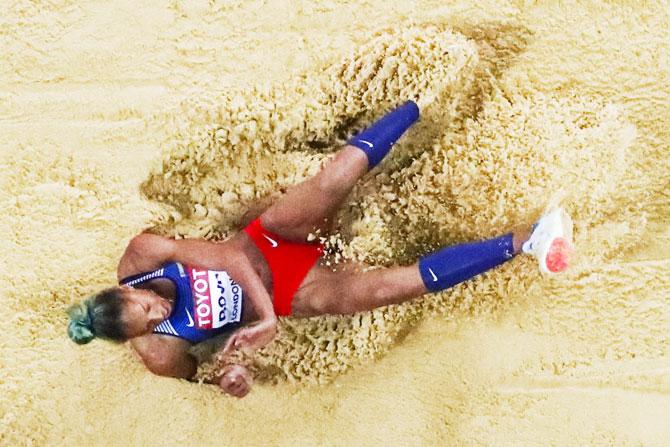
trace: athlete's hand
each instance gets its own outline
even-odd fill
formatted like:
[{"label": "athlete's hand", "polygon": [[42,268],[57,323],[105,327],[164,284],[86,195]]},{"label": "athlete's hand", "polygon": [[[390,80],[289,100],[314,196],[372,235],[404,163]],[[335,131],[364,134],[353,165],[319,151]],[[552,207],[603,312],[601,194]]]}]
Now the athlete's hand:
[{"label": "athlete's hand", "polygon": [[275,337],[277,330],[277,319],[275,317],[260,321],[251,325],[240,329],[233,333],[227,342],[222,351],[224,355],[231,353],[234,349],[247,350],[252,350],[260,348],[271,342]]},{"label": "athlete's hand", "polygon": [[219,385],[222,389],[222,390],[231,395],[239,398],[244,397],[249,391],[253,382],[252,374],[244,367],[240,365],[233,364],[225,367],[223,371],[223,375],[220,380]]}]

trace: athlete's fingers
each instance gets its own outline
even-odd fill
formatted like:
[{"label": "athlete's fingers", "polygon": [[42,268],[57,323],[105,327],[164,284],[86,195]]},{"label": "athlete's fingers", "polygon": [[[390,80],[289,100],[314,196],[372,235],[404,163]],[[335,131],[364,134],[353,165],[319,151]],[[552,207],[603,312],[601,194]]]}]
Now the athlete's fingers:
[{"label": "athlete's fingers", "polygon": [[232,382],[230,378],[228,378],[224,384],[223,389],[228,393],[233,395],[237,393],[238,392],[239,384],[236,384]]},{"label": "athlete's fingers", "polygon": [[231,353],[234,349],[237,349],[238,332],[234,332],[227,341],[223,349],[222,350],[223,354],[227,354]]},{"label": "athlete's fingers", "polygon": [[229,354],[233,345],[234,340],[231,336],[230,340],[229,338],[221,351],[224,354]]},{"label": "athlete's fingers", "polygon": [[238,330],[230,336],[221,352],[225,355],[230,354],[233,350],[252,351],[264,345],[262,338],[255,327],[246,327]]},{"label": "athlete's fingers", "polygon": [[228,386],[225,390],[226,393],[232,396],[237,397],[238,397],[237,394],[238,394],[237,390],[232,387]]},{"label": "athlete's fingers", "polygon": [[256,347],[254,342],[255,336],[255,331],[251,328],[243,328],[240,332],[235,345],[236,349],[245,350],[247,349],[252,350]]},{"label": "athlete's fingers", "polygon": [[238,398],[243,397],[239,394],[242,394],[238,391],[234,391],[231,393],[234,397]]},{"label": "athlete's fingers", "polygon": [[252,328],[245,328],[240,335],[241,339],[246,343],[248,344],[252,342],[255,337],[254,336],[254,335],[256,331]]},{"label": "athlete's fingers", "polygon": [[244,397],[248,392],[249,390],[250,389],[243,384],[240,384],[236,389],[236,397],[240,397],[238,398]]},{"label": "athlete's fingers", "polygon": [[256,325],[245,329],[240,338],[243,343],[247,346],[254,349],[262,346],[266,344],[264,341],[264,329],[261,325]]},{"label": "athlete's fingers", "polygon": [[236,397],[242,397],[246,394],[246,390],[247,391],[242,383],[234,383],[229,386],[228,390],[230,394]]}]

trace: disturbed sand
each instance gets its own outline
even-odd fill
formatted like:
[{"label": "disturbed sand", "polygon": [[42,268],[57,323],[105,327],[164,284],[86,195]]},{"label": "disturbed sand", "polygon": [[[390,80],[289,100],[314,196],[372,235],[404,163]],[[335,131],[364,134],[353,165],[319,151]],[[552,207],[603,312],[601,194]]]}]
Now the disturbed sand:
[{"label": "disturbed sand", "polygon": [[[670,10],[668,2],[483,2],[279,1],[103,2],[10,0],[0,20],[0,205],[4,269],[0,277],[6,324],[0,347],[0,444],[58,445],[190,443],[194,445],[571,445],[668,445],[670,438]],[[354,259],[381,266],[407,263],[440,245],[493,236],[536,218],[548,204],[560,202],[573,214],[578,260],[568,275],[543,279],[530,259],[517,259],[491,273],[440,294],[355,316],[282,320],[278,340],[245,361],[259,376],[252,393],[241,401],[221,394],[212,386],[156,377],[148,373],[128,347],[97,341],[81,348],[66,337],[66,306],[114,282],[116,264],[130,236],[146,228],[175,237],[225,238],[238,230],[237,219],[257,200],[312,175],[347,137],[405,98],[419,102],[423,118],[394,149],[387,161],[362,180],[341,212],[338,232],[327,239],[331,263]],[[223,365],[214,357],[202,365],[200,379]]]}]

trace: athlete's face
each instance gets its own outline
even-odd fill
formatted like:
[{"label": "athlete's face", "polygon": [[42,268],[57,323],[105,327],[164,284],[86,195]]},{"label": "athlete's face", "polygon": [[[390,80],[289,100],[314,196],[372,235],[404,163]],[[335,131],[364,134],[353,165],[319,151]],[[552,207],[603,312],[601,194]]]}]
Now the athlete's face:
[{"label": "athlete's face", "polygon": [[171,311],[171,305],[168,301],[152,291],[143,289],[136,289],[126,286],[122,286],[124,303],[122,309],[122,319],[124,323],[124,329],[128,338],[132,338],[151,333],[155,327],[168,317]]}]

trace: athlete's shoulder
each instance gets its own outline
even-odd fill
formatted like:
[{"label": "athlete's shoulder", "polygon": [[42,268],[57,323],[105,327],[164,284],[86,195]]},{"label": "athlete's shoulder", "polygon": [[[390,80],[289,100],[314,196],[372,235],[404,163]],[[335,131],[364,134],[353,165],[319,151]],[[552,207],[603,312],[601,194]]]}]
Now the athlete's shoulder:
[{"label": "athlete's shoulder", "polygon": [[130,276],[155,270],[170,262],[174,255],[176,245],[176,241],[170,238],[149,233],[142,233],[132,238],[119,262],[117,269],[117,276],[119,280]]}]

